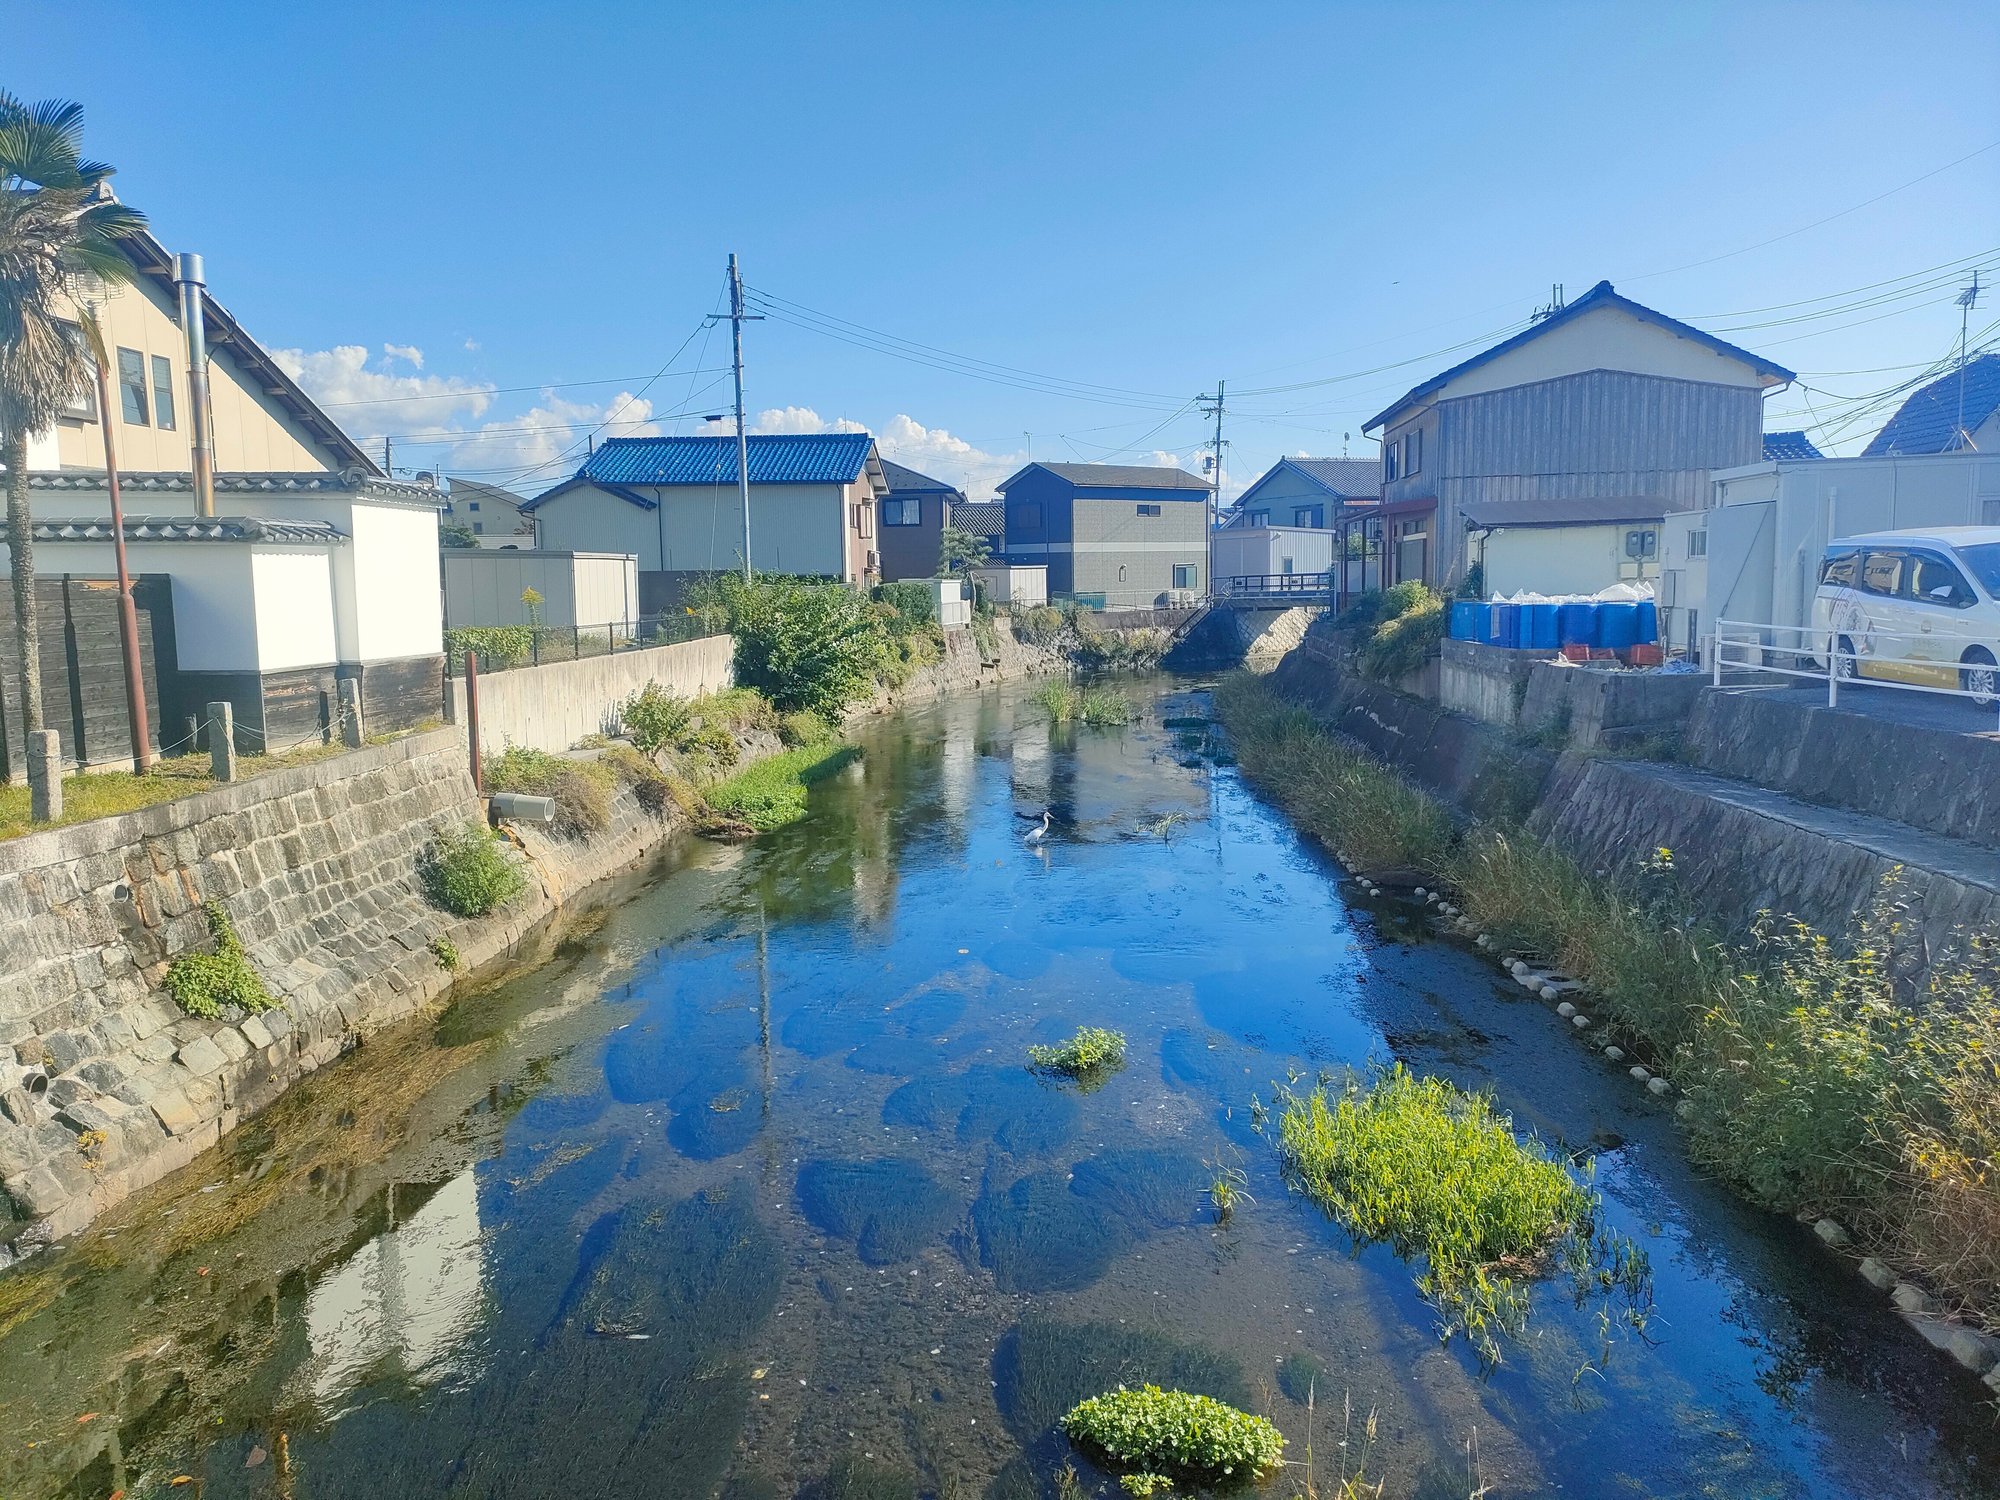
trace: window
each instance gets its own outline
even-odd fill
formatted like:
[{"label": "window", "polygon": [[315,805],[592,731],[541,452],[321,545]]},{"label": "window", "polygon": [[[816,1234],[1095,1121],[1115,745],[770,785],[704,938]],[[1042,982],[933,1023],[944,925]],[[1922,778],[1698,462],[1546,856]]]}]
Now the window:
[{"label": "window", "polygon": [[1383,453],[1383,478],[1385,483],[1393,482],[1400,478],[1399,465],[1401,446],[1397,441],[1384,444]]},{"label": "window", "polygon": [[887,527],[917,526],[921,524],[922,500],[914,498],[897,499],[892,498],[882,501],[882,524]]},{"label": "window", "polygon": [[483,521],[477,521],[472,524],[472,529],[475,534],[483,534]]},{"label": "window", "polygon": [[1624,551],[1628,561],[1656,561],[1658,554],[1658,532],[1655,528],[1627,529],[1624,538]]},{"label": "window", "polygon": [[1246,526],[1254,528],[1264,528],[1270,525],[1270,512],[1266,510],[1254,510],[1247,513],[1246,520]]},{"label": "window", "polygon": [[1294,508],[1292,524],[1296,527],[1317,529],[1323,527],[1323,507],[1317,505]]},{"label": "window", "polygon": [[481,507],[479,501],[468,501],[467,507],[470,512],[478,512]]},{"label": "window", "polygon": [[1118,581],[1122,583],[1127,582],[1127,569],[1126,565],[1120,565],[1118,569]]},{"label": "window", "polygon": [[1172,588],[1181,591],[1193,590],[1196,586],[1196,569],[1194,564],[1175,564],[1172,568]]},{"label": "window", "polygon": [[1706,528],[1689,531],[1686,553],[1690,559],[1699,558],[1706,558],[1708,538]]},{"label": "window", "polygon": [[1862,558],[1859,587],[1866,592],[1890,596],[1897,595],[1901,590],[1901,580],[1906,559],[1903,554],[1895,552],[1870,552]]},{"label": "window", "polygon": [[1032,532],[1040,531],[1043,525],[1043,509],[1040,502],[1024,502],[1010,508],[1008,519],[1008,530],[1019,529]]},{"label": "window", "polygon": [[1136,505],[1136,514],[1141,517],[1159,517],[1162,513],[1162,508],[1160,504],[1149,504],[1141,503]]},{"label": "window", "polygon": [[1295,570],[1293,557],[1286,556],[1281,558],[1281,575],[1286,576],[1292,576]]},{"label": "window", "polygon": [[1821,570],[1820,581],[1822,585],[1853,588],[1858,586],[1858,577],[1860,553],[1849,551],[1827,557]]},{"label": "window", "polygon": [[[62,419],[78,421],[95,421],[98,415],[94,377],[85,380],[59,414]],[[83,334],[79,324],[63,320],[59,325],[64,336],[79,347],[83,346]]]},{"label": "window", "polygon": [[171,363],[165,356],[155,355],[151,359],[155,424],[162,430],[174,430],[176,423],[176,411],[173,392]]},{"label": "window", "polygon": [[865,502],[852,505],[852,525],[856,533],[865,540],[873,536],[873,506]]},{"label": "window", "polygon": [[1917,553],[1911,556],[1905,579],[1908,597],[1916,602],[1958,609],[1967,608],[1976,602],[1972,589],[1955,567],[1937,554]]},{"label": "window", "polygon": [[2000,543],[1985,543],[1958,549],[1960,556],[1985,585],[1989,594],[2000,598]]},{"label": "window", "polygon": [[1423,431],[1417,428],[1403,438],[1403,449],[1402,468],[1405,476],[1417,474],[1422,468]]},{"label": "window", "polygon": [[143,356],[137,351],[121,347],[116,350],[119,382],[124,420],[129,424],[148,425],[147,388]]}]

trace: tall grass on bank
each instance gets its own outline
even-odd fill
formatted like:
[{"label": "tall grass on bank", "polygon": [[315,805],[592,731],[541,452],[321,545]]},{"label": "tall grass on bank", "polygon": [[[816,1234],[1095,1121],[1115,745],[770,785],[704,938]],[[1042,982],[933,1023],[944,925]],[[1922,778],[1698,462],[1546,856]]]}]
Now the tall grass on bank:
[{"label": "tall grass on bank", "polygon": [[861,755],[858,747],[823,743],[790,750],[759,762],[707,792],[706,800],[716,812],[741,821],[759,832],[770,831],[801,820],[807,815],[808,788],[843,769]]},{"label": "tall grass on bank", "polygon": [[1601,1200],[1532,1137],[1521,1139],[1485,1096],[1463,1092],[1441,1077],[1415,1078],[1399,1065],[1369,1081],[1351,1080],[1330,1102],[1326,1090],[1281,1095],[1278,1134],[1279,1156],[1291,1181],[1361,1242],[1387,1242],[1399,1255],[1424,1261],[1417,1287],[1438,1311],[1446,1338],[1462,1330],[1486,1363],[1498,1363],[1500,1333],[1517,1336],[1525,1330],[1528,1308],[1527,1279],[1561,1262],[1574,1273],[1579,1293],[1620,1286],[1636,1310],[1650,1299],[1645,1255],[1600,1226]]},{"label": "tall grass on bank", "polygon": [[1487,824],[1456,838],[1441,806],[1283,701],[1266,682],[1240,675],[1225,679],[1214,697],[1243,767],[1305,830],[1371,866],[1408,865],[1455,889],[1459,903],[1504,948],[1537,955],[1588,984],[1593,1006],[1681,1088],[1692,1155],[1757,1201],[1780,1211],[1838,1216],[1866,1247],[1923,1276],[1946,1303],[2000,1330],[2000,1004],[1992,947],[1976,933],[1946,952],[1933,949],[1909,914],[1899,871],[1843,932],[1828,936],[1797,922],[1761,921],[1749,942],[1729,942],[1699,920],[1667,850],[1629,869],[1596,875],[1516,828]]},{"label": "tall grass on bank", "polygon": [[1433,872],[1443,864],[1452,841],[1452,821],[1442,805],[1361,751],[1330,737],[1306,710],[1287,704],[1262,680],[1243,672],[1225,677],[1214,692],[1214,701],[1243,769],[1307,832],[1348,854],[1364,868],[1378,870],[1404,868]]}]

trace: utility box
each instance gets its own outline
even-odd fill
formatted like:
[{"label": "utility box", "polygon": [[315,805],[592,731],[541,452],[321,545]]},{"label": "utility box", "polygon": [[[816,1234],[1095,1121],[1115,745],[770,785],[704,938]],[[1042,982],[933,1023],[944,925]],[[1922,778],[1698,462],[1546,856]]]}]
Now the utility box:
[{"label": "utility box", "polygon": [[991,564],[973,570],[973,578],[986,590],[987,596],[993,603],[1028,608],[1045,606],[1048,602],[1047,565],[1025,565]]},{"label": "utility box", "polygon": [[962,630],[970,627],[972,616],[972,604],[967,595],[967,586],[961,578],[923,579],[925,585],[934,591],[938,624],[945,630]]}]

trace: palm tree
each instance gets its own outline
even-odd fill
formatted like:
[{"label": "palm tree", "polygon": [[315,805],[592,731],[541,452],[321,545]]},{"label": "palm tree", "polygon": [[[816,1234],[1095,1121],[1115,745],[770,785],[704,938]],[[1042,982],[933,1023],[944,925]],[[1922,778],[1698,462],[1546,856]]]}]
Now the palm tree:
[{"label": "palm tree", "polygon": [[82,157],[82,108],[72,101],[48,100],[29,106],[0,89],[0,462],[6,469],[6,512],[24,735],[42,728],[38,622],[36,616],[26,449],[29,435],[47,430],[92,377],[89,349],[74,310],[95,284],[131,280],[132,268],[116,241],[143,228],[143,216],[113,199],[106,184],[114,168]]}]

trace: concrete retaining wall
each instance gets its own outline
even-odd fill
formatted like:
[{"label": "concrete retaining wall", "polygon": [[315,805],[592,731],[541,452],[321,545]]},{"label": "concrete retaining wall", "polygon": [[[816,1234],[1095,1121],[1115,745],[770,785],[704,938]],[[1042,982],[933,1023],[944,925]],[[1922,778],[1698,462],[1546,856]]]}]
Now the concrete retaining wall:
[{"label": "concrete retaining wall", "polygon": [[1444,708],[1502,727],[1550,736],[1574,748],[1585,749],[1646,733],[1681,730],[1707,680],[1697,675],[1618,670],[1549,659],[1547,652],[1514,650],[1447,639],[1441,654],[1438,698]]},{"label": "concrete retaining wall", "polygon": [[[732,685],[733,640],[727,636],[712,636],[686,642],[480,675],[480,736],[483,753],[498,754],[511,745],[549,751],[566,750],[591,734],[618,732],[618,707],[653,680],[678,697],[691,698]],[[467,723],[464,680],[458,677],[449,684],[452,718],[458,725]]]}]

